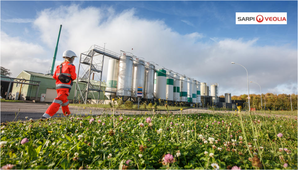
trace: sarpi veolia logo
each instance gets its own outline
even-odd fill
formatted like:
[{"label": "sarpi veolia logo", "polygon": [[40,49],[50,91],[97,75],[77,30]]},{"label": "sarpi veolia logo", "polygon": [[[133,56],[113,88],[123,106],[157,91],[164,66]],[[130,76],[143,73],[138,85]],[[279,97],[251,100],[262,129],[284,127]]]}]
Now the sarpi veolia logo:
[{"label": "sarpi veolia logo", "polygon": [[262,15],[257,15],[256,20],[256,21],[260,23],[263,22],[264,18]]}]

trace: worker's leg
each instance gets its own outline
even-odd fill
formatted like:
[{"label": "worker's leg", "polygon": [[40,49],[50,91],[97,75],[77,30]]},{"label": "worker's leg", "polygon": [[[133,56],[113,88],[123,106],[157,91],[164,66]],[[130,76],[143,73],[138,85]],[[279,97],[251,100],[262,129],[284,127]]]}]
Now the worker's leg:
[{"label": "worker's leg", "polygon": [[69,106],[68,108],[69,102],[67,98],[69,94],[69,90],[64,90],[63,94],[65,95],[61,96],[61,99],[63,103],[62,106],[62,111],[65,116],[68,116],[71,112],[69,110]]},{"label": "worker's leg", "polygon": [[61,99],[61,96],[63,96],[63,91],[62,91],[58,89],[57,92],[58,95],[57,96],[52,103],[48,108],[44,114],[43,113],[43,117],[48,118],[54,116],[59,109],[61,107],[59,106],[63,104],[63,103]]}]

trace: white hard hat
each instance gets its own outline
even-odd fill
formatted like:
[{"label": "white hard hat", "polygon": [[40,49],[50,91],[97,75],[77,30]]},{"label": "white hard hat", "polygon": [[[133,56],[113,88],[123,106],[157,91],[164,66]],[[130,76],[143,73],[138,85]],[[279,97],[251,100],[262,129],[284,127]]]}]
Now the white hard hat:
[{"label": "white hard hat", "polygon": [[75,53],[74,52],[70,50],[67,50],[63,52],[63,58],[68,57],[68,58],[77,57]]}]

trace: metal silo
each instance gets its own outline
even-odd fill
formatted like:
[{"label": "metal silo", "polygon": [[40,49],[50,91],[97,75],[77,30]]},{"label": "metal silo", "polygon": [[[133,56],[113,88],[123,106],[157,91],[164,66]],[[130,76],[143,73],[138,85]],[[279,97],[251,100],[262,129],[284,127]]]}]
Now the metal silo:
[{"label": "metal silo", "polygon": [[197,93],[196,95],[197,91],[196,80],[193,80],[192,83],[192,101],[193,103],[197,103],[197,99],[196,101],[197,97]]},{"label": "metal silo", "polygon": [[187,102],[187,86],[186,77],[185,76],[181,76],[180,78],[181,80],[180,85],[181,89],[180,96],[180,101],[185,102]]},{"label": "metal silo", "polygon": [[225,93],[225,103],[231,103],[231,93]]},{"label": "metal silo", "polygon": [[212,84],[211,87],[211,91],[212,101],[216,103],[218,102],[218,89],[217,84]]},{"label": "metal silo", "polygon": [[[118,72],[119,68],[119,61],[115,59],[110,58],[109,61],[108,67],[107,80],[106,91],[108,91],[104,94],[110,99],[115,96],[117,89]],[[115,92],[113,93],[108,93],[110,92]]]},{"label": "metal silo", "polygon": [[166,99],[169,101],[173,101],[173,85],[174,87],[173,73],[171,72],[170,71],[167,75],[166,91]]},{"label": "metal silo", "polygon": [[188,78],[187,81],[187,99],[189,103],[192,103],[192,79]]},{"label": "metal silo", "polygon": [[120,58],[119,67],[119,71],[117,87],[117,96],[131,96],[132,88],[132,82],[133,64],[133,58],[129,56],[125,56],[127,55],[123,52],[122,51]]},{"label": "metal silo", "polygon": [[207,90],[206,83],[205,82],[201,82],[201,88],[200,86],[201,91],[200,89],[201,93],[201,96],[207,96]]},{"label": "metal silo", "polygon": [[180,83],[181,85],[180,81],[181,81],[179,76],[176,74],[174,74],[174,86],[173,90],[174,94],[174,101],[175,101],[179,102],[180,100]]},{"label": "metal silo", "polygon": [[155,82],[154,84],[155,67],[153,64],[147,63],[146,64],[147,71],[146,71],[145,88],[145,98],[148,99],[153,99],[154,95],[154,86]]},{"label": "metal silo", "polygon": [[201,95],[200,90],[201,84],[198,80],[196,83],[197,89],[197,103],[201,104]]},{"label": "metal silo", "polygon": [[209,95],[209,86],[206,86],[206,91],[208,97]]},{"label": "metal silo", "polygon": [[132,97],[137,97],[138,86],[139,87],[141,87],[143,89],[141,98],[143,98],[144,94],[144,93],[145,84],[144,86],[145,81],[145,62],[142,60],[136,60],[132,63],[134,63],[134,70],[133,87],[133,92]]},{"label": "metal silo", "polygon": [[156,80],[157,72],[155,72],[154,75],[154,95],[156,98],[156,88],[157,88],[156,84]]},{"label": "metal silo", "polygon": [[167,82],[166,77],[166,70],[162,69],[161,69],[157,71],[156,84],[156,97],[159,99],[165,100],[166,98],[166,80]]}]

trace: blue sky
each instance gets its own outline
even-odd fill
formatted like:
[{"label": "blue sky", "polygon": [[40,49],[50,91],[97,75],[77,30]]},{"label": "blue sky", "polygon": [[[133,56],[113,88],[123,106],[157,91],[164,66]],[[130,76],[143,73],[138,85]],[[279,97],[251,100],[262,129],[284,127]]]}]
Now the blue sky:
[{"label": "blue sky", "polygon": [[[146,2],[106,2],[98,1],[76,2],[63,1],[51,2],[36,1],[24,2],[16,2],[1,1],[1,43],[13,49],[22,44],[28,48],[36,49],[36,53],[26,51],[22,52],[31,56],[33,60],[46,67],[50,65],[59,28],[59,24],[53,20],[61,20],[63,26],[58,54],[61,55],[64,47],[75,48],[76,45],[70,46],[74,41],[84,41],[84,45],[91,46],[93,42],[100,45],[107,42],[109,48],[118,52],[122,47],[128,50],[134,46],[136,54],[140,55],[149,60],[153,60],[168,68],[172,69],[209,84],[217,82],[221,85],[219,89],[226,93],[237,88],[236,95],[245,93],[242,86],[246,83],[239,85],[230,84],[231,80],[240,79],[244,80],[241,68],[229,65],[232,59],[246,66],[251,74],[250,78],[264,85],[264,91],[277,93],[292,92],[297,83],[297,2],[293,1],[283,2],[276,1],[272,2],[268,1],[263,2],[253,1],[244,2],[228,1],[222,1],[206,2],[202,1]],[[287,25],[235,25],[235,12],[287,12]],[[1,51],[1,65],[9,67],[15,77],[20,71],[28,68],[9,63],[9,52]],[[113,21],[124,24],[127,31],[119,32],[126,42],[126,46],[117,41],[116,32],[111,31],[114,25]],[[105,35],[99,35],[96,42],[87,32],[104,31]],[[148,55],[148,49],[154,49],[158,44],[158,50],[151,55],[163,55],[163,59],[153,57]],[[86,18],[76,23],[67,23],[74,18],[77,13]],[[193,70],[187,61],[198,60],[198,64],[203,63],[204,66],[194,66]],[[140,25],[148,24],[148,30],[143,27],[143,32],[137,28],[132,26],[133,24]],[[173,58],[173,62],[185,57],[185,63],[167,63]],[[46,72],[40,67],[31,67],[31,71]],[[90,20],[94,19],[94,24],[88,22],[88,28],[81,26]],[[291,70],[279,73],[285,66],[289,66]],[[84,52],[81,44],[77,49],[77,53]],[[253,63],[252,59],[261,61]],[[75,27],[80,27],[80,30],[75,30]],[[37,57],[41,54],[47,57]],[[226,60],[228,65],[222,65]],[[274,53],[272,49],[280,51]],[[111,28],[108,32],[105,27]],[[74,32],[81,36],[71,34]],[[151,37],[156,34],[161,36]],[[285,79],[285,74],[290,76]],[[139,46],[141,40],[143,46]],[[16,59],[21,60],[22,56]],[[79,39],[74,39],[75,35]],[[76,11],[74,14],[71,10]],[[55,15],[54,19],[50,18]]]}]

